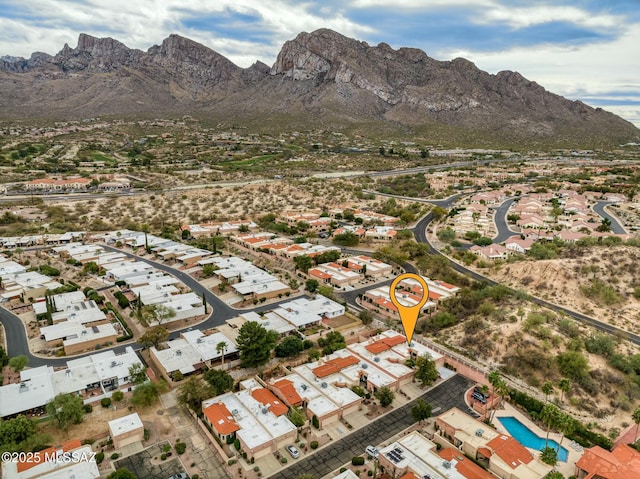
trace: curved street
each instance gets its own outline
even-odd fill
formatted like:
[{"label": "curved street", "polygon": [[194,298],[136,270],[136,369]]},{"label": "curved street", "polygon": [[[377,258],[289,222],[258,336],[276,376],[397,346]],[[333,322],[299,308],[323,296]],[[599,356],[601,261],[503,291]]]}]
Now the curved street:
[{"label": "curved street", "polygon": [[[107,250],[122,253],[129,257],[151,264],[158,269],[166,272],[174,276],[181,281],[199,295],[203,294],[212,311],[210,315],[205,321],[195,325],[172,331],[170,335],[171,339],[178,337],[181,332],[195,327],[205,329],[221,325],[227,320],[233,318],[243,311],[253,311],[258,312],[270,310],[292,299],[288,298],[253,308],[238,310],[231,307],[192,277],[186,273],[166,265],[149,260],[107,245],[100,245]],[[65,366],[68,360],[88,356],[96,352],[92,351],[83,354],[56,358],[34,355],[29,349],[24,324],[20,318],[0,306],[0,321],[5,329],[7,348],[7,354],[11,356],[26,355],[29,359],[28,366],[33,367],[45,365],[56,366]],[[122,343],[110,348],[103,348],[112,350],[117,354],[124,352],[126,347],[132,347],[136,350],[143,349],[141,345],[132,341]]]},{"label": "curved street", "polygon": [[[238,311],[267,311],[282,303],[289,302],[289,298],[272,303],[242,310],[237,310],[229,306],[187,273],[157,262],[128,253],[107,245],[102,245],[105,249],[123,253],[128,256],[148,263],[161,270],[173,275],[199,295],[204,294],[206,301],[212,308],[212,313],[203,323],[171,332],[170,338],[175,338],[183,331],[195,327],[206,329],[221,325],[227,320],[238,315]],[[22,321],[12,313],[0,307],[0,321],[5,329],[8,356],[26,355],[29,359],[29,366],[34,367],[43,365],[64,366],[69,359],[87,356],[96,352],[89,352],[75,356],[57,358],[43,357],[32,354],[28,347],[26,332]],[[556,305],[531,295],[530,300],[537,304],[563,313],[583,323],[609,333],[622,335],[635,344],[640,345],[640,336],[562,306]],[[416,225],[413,229],[416,241],[429,244],[430,252],[445,257],[454,269],[460,273],[492,285],[498,284],[493,280],[465,267],[442,254],[429,243],[426,234],[426,228],[433,219],[433,215],[429,212]],[[499,235],[493,240],[497,242],[504,241],[515,233],[509,230],[506,219],[507,210],[516,199],[508,199],[496,209],[495,220]],[[378,195],[433,204],[446,208],[451,207],[462,194],[458,194],[445,199],[438,200],[414,198],[369,191]],[[610,217],[612,232],[625,231],[617,220],[606,213],[604,207],[613,202],[600,201],[592,208],[603,217]],[[357,306],[356,299],[359,293],[368,287],[364,287],[341,294],[350,305]],[[111,348],[117,354],[124,352],[125,348],[131,346],[136,350],[143,349],[137,342],[120,343]],[[366,251],[346,248],[342,250],[348,254],[371,254]],[[407,272],[417,272],[414,266],[408,263],[403,266]],[[379,285],[391,284],[391,280],[377,284]]]},{"label": "curved street", "polygon": [[618,234],[627,234],[627,232],[617,219],[606,211],[606,207],[612,204],[616,204],[618,202],[610,201],[598,201],[592,208],[594,212],[603,218],[608,219],[611,223],[611,232]]}]

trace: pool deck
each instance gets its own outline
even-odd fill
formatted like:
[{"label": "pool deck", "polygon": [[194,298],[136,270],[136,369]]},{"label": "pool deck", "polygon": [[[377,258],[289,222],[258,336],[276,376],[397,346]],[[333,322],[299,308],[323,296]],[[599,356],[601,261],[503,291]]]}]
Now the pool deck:
[{"label": "pool deck", "polygon": [[[504,402],[502,408],[496,410],[493,423],[499,432],[509,434],[498,420],[501,417],[515,417],[523,424],[527,426],[530,430],[542,438],[546,438],[546,431],[541,428],[534,423],[525,415],[510,404]],[[566,477],[573,475],[575,471],[575,464],[583,454],[570,446],[571,440],[564,438],[561,434],[552,432],[549,435],[549,439],[553,439],[568,451],[568,458],[567,462],[558,462],[555,468]],[[536,456],[540,455],[539,451],[529,449]]]}]

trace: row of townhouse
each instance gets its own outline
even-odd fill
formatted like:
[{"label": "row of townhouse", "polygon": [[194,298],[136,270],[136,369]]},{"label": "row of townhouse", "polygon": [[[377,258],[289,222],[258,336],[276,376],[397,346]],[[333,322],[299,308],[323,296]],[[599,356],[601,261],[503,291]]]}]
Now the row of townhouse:
[{"label": "row of townhouse", "polygon": [[[630,236],[625,234],[621,235],[608,232],[595,232],[588,234],[581,232],[563,230],[559,232],[544,232],[540,229],[536,234],[535,230],[525,230],[522,235],[515,235],[506,240],[503,244],[493,244],[486,246],[482,246],[474,245],[468,250],[480,258],[488,261],[505,260],[510,256],[516,254],[525,254],[531,250],[531,248],[536,241],[551,241],[554,239],[558,239],[567,243],[574,243],[580,239],[589,237],[598,238],[603,238],[616,236],[626,240]],[[521,236],[525,236],[524,240]]]},{"label": "row of townhouse", "polygon": [[289,212],[282,214],[280,219],[288,225],[295,225],[299,223],[304,223],[309,231],[316,233],[325,232],[329,231],[333,220],[329,217],[324,217],[319,214],[310,212],[301,213],[297,212]]},{"label": "row of townhouse", "polygon": [[81,231],[76,232],[68,232],[61,234],[48,234],[5,237],[0,237],[0,247],[6,249],[25,248],[35,246],[51,246],[69,243],[80,240],[84,237],[85,232]]},{"label": "row of townhouse", "polygon": [[119,252],[106,251],[99,245],[94,243],[85,245],[77,243],[52,248],[54,252],[62,257],[68,257],[83,263],[94,262],[104,270],[105,279],[118,284],[122,283],[125,294],[130,301],[139,300],[145,305],[163,305],[173,310],[175,314],[168,321],[176,321],[196,317],[205,314],[205,306],[201,297],[190,291],[176,278],[146,262],[133,259]]},{"label": "row of townhouse", "polygon": [[[238,317],[228,320],[227,324],[219,326],[214,330],[203,332],[197,329],[181,333],[180,337],[167,342],[164,349],[151,348],[152,360],[164,377],[172,380],[178,371],[184,376],[195,373],[207,367],[212,367],[217,361],[232,361],[238,357],[236,344],[238,332],[246,322],[253,321],[283,337],[309,327],[319,325],[326,319],[339,317],[345,313],[345,308],[340,304],[323,297],[312,299],[302,297],[282,304],[271,311],[261,314],[250,311],[240,313]],[[218,350],[219,343],[225,343],[225,346]]]},{"label": "row of townhouse", "polygon": [[106,351],[67,361],[66,369],[56,370],[50,366],[43,366],[27,369],[20,372],[20,382],[0,386],[0,417],[7,418],[21,414],[30,415],[44,415],[45,407],[56,395],[64,393],[78,394],[86,405],[112,395],[115,390],[131,390],[133,386],[130,381],[130,367],[143,364],[131,347],[127,347],[124,353],[116,355],[114,351]]},{"label": "row of townhouse", "polygon": [[345,225],[335,229],[332,234],[332,236],[341,235],[341,234],[350,233],[365,241],[377,242],[392,241],[397,237],[397,231],[394,226],[377,226],[365,227]]},{"label": "row of townhouse", "polygon": [[273,255],[289,259],[304,255],[312,257],[330,251],[340,251],[339,247],[308,243],[295,243],[290,238],[280,237],[268,232],[255,232],[257,233],[242,234],[231,237],[231,240],[251,250],[266,252]]},{"label": "row of townhouse", "polygon": [[24,183],[24,188],[28,191],[53,191],[76,190],[84,190],[88,189],[92,181],[91,178],[74,177],[72,178],[63,179],[47,178],[37,179]]},{"label": "row of townhouse", "polygon": [[170,382],[177,380],[177,373],[184,377],[201,371],[225,360],[230,361],[236,358],[238,351],[235,339],[217,330],[202,331],[197,329],[182,332],[178,338],[168,341],[164,350],[153,347],[149,348],[151,361],[157,368],[165,379]]},{"label": "row of townhouse", "polygon": [[49,304],[43,299],[32,304],[36,318],[50,314],[52,325],[40,327],[40,335],[48,348],[63,347],[65,354],[69,355],[88,350],[94,349],[98,346],[116,342],[119,333],[95,301],[86,299],[84,293],[80,291],[76,291],[49,296]]},{"label": "row of townhouse", "polygon": [[245,260],[237,257],[227,257],[213,256],[197,262],[199,266],[210,264],[216,267],[214,274],[218,279],[229,284],[236,294],[240,296],[245,300],[258,300],[279,297],[291,292],[291,288],[283,283],[276,277]]},{"label": "row of townhouse", "polygon": [[232,234],[236,234],[242,230],[251,231],[258,229],[258,225],[250,220],[237,220],[239,221],[217,222],[212,222],[187,225],[181,225],[181,231],[189,231],[192,237],[213,236],[227,236]]},{"label": "row of townhouse", "polygon": [[[368,290],[362,295],[360,304],[364,307],[377,313],[397,319],[399,319],[398,310],[391,300],[389,286],[383,286]],[[428,299],[421,309],[421,314],[429,314],[435,311],[438,305],[443,302],[454,296],[459,292],[460,288],[454,285],[441,281],[423,277],[428,287]],[[396,299],[409,306],[414,306],[420,303],[423,298],[424,292],[422,286],[417,280],[411,279],[404,279],[398,283],[395,293]]]},{"label": "row of townhouse", "polygon": [[[228,393],[203,402],[203,412],[214,434],[222,440],[238,439],[243,449],[249,457],[258,458],[273,452],[295,439],[295,433],[285,416],[290,407],[300,407],[308,419],[316,418],[321,429],[360,409],[362,398],[353,392],[351,386],[359,386],[373,393],[379,388],[386,387],[396,390],[413,380],[414,370],[405,365],[407,359],[428,354],[441,366],[443,362],[442,356],[415,341],[409,346],[404,336],[392,331],[385,331],[377,336],[349,346],[315,362],[297,366],[286,376],[263,383],[258,379],[243,382],[240,393]],[[272,423],[278,427],[263,427]]]}]

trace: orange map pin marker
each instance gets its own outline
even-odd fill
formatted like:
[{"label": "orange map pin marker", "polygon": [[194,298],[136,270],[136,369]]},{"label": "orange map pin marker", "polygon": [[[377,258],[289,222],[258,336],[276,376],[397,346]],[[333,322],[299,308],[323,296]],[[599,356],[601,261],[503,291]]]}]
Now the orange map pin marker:
[{"label": "orange map pin marker", "polygon": [[[429,289],[425,280],[419,275],[411,273],[406,273],[397,277],[390,286],[390,298],[393,304],[398,310],[407,339],[408,344],[410,345],[421,309],[429,299]],[[423,289],[423,294],[422,298],[418,304],[411,306],[407,306],[400,303],[396,297],[396,288],[399,283],[407,279],[411,279],[419,282]]]}]

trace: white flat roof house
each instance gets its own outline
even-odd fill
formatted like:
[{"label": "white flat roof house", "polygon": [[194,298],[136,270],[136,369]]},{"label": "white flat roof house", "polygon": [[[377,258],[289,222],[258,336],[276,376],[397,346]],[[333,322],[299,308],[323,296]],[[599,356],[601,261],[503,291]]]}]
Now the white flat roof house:
[{"label": "white flat roof house", "polygon": [[0,417],[12,416],[35,409],[43,407],[59,393],[83,393],[90,389],[97,389],[95,398],[88,397],[84,402],[90,402],[106,395],[129,382],[129,368],[136,364],[142,364],[136,353],[131,347],[127,347],[125,353],[117,355],[112,351],[107,351],[68,361],[66,369],[54,371],[52,367],[46,366],[23,370],[20,374],[21,382],[16,384],[10,384],[0,387]]}]

